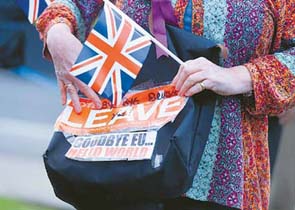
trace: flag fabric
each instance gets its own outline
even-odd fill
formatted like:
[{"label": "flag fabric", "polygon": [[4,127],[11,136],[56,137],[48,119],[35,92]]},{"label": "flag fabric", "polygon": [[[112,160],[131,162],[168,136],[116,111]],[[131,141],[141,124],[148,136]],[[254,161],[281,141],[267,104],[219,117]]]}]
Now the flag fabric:
[{"label": "flag fabric", "polygon": [[29,20],[31,24],[33,24],[45,9],[53,0],[16,0],[17,5],[19,5],[21,9],[22,9]]},{"label": "flag fabric", "polygon": [[121,14],[115,9],[106,4],[105,4],[96,24],[88,37],[78,58],[71,70],[72,74],[90,86],[92,89],[103,97],[109,99],[114,105],[118,105],[125,93],[129,90],[142,67],[152,43],[147,31],[145,35],[136,24],[129,18]]}]

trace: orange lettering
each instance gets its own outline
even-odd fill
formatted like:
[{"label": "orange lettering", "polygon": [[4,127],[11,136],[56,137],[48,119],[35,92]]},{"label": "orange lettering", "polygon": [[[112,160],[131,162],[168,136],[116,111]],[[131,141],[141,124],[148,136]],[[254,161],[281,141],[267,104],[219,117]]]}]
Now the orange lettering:
[{"label": "orange lettering", "polygon": [[147,154],[149,149],[148,147],[142,147],[139,152],[139,157],[146,157]]},{"label": "orange lettering", "polygon": [[70,158],[74,158],[78,156],[77,155],[79,151],[79,149],[71,148],[70,148],[66,154],[66,157]]},{"label": "orange lettering", "polygon": [[107,148],[106,147],[105,153],[105,157],[115,157],[115,156],[117,152],[117,148],[111,147]]},{"label": "orange lettering", "polygon": [[88,156],[92,158],[96,158],[100,157],[100,156],[102,152],[102,148],[100,147],[94,147],[96,148],[91,148],[88,154]]}]

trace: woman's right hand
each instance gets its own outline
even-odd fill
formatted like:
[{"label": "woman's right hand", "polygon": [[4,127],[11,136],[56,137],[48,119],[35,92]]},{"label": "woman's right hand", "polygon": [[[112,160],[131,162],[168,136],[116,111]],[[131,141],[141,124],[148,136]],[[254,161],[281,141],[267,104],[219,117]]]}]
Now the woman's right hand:
[{"label": "woman's right hand", "polygon": [[62,104],[65,105],[67,100],[67,92],[70,97],[73,103],[74,108],[75,112],[80,113],[81,111],[81,106],[79,101],[78,90],[79,90],[87,97],[92,100],[96,108],[101,108],[101,102],[97,94],[93,90],[80,80],[70,74],[70,70],[74,64],[82,49],[82,45],[80,41],[71,33],[70,29],[65,23],[59,23],[52,26],[48,31],[46,40],[47,46],[53,61],[56,75],[61,95]]}]

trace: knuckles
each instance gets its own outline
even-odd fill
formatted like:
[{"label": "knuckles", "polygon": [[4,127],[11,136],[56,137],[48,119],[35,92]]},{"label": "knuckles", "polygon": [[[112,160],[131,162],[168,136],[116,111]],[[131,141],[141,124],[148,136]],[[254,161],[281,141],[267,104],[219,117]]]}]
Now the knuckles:
[{"label": "knuckles", "polygon": [[80,91],[83,93],[88,93],[92,95],[92,92],[90,88],[86,85],[83,85],[79,87]]},{"label": "knuckles", "polygon": [[204,57],[200,57],[196,59],[195,60],[195,61],[201,63],[205,63],[209,61]]},{"label": "knuckles", "polygon": [[68,93],[71,94],[75,94],[76,93],[76,89],[74,87],[71,87],[67,88]]},{"label": "knuckles", "polygon": [[187,82],[190,86],[191,85],[195,83],[195,80],[193,75],[190,75],[189,77],[188,75]]},{"label": "knuckles", "polygon": [[182,73],[184,76],[188,76],[190,73],[190,69],[188,65],[184,67]]}]

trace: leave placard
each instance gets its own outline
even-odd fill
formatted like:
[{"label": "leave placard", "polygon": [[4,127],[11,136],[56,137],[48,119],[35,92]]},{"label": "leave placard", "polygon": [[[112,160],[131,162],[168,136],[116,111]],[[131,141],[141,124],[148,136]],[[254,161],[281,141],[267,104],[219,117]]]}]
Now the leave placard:
[{"label": "leave placard", "polygon": [[[108,107],[98,110],[94,109],[91,101],[87,99],[81,99],[82,111],[80,114],[75,113],[72,104],[70,103],[66,106],[63,112],[58,119],[56,125],[56,130],[76,135],[98,134],[107,133],[127,131],[149,130],[154,129],[158,129],[167,123],[174,120],[186,103],[187,99],[186,97],[182,97],[170,93],[175,93],[174,87],[170,86],[159,87],[142,91],[128,95],[118,107]],[[130,104],[132,101],[137,103]]]}]

